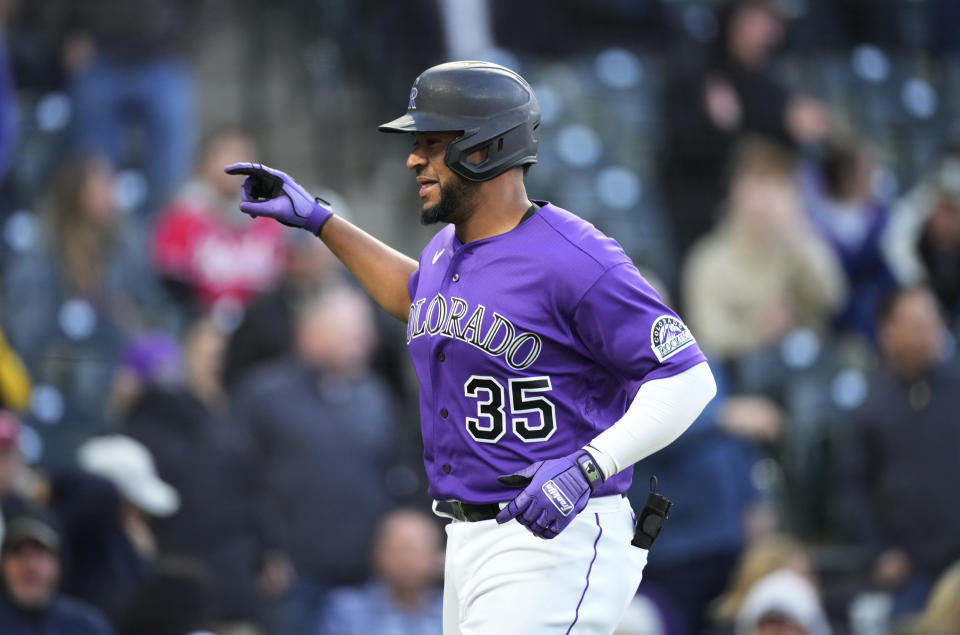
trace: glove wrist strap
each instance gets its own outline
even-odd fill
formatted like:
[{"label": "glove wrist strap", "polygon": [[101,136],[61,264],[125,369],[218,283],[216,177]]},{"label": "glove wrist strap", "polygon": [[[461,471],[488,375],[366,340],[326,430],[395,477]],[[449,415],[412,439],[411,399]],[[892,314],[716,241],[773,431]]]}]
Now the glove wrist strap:
[{"label": "glove wrist strap", "polygon": [[314,206],[307,223],[305,226],[311,233],[318,237],[323,227],[326,223],[333,215],[333,213],[328,202],[318,197],[314,197]]},{"label": "glove wrist strap", "polygon": [[591,490],[594,491],[604,482],[604,476],[592,456],[588,452],[584,451],[575,457],[575,461],[586,480]]}]

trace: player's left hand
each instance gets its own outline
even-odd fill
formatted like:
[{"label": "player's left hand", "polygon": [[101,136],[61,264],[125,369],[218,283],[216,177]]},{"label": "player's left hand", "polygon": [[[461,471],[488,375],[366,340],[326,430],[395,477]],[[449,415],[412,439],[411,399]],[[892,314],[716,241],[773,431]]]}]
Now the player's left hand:
[{"label": "player's left hand", "polygon": [[603,481],[603,477],[593,458],[584,450],[579,450],[565,457],[536,462],[512,475],[501,476],[497,479],[506,486],[525,488],[495,517],[498,523],[503,524],[514,518],[539,537],[549,539],[558,535],[586,505],[590,496]]}]

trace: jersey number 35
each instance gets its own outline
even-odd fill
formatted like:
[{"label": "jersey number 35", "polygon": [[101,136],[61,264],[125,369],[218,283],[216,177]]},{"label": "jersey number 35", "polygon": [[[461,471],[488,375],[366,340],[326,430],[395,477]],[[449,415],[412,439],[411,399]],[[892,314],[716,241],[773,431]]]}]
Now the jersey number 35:
[{"label": "jersey number 35", "polygon": [[477,416],[465,418],[466,428],[473,439],[482,443],[497,443],[506,433],[508,416],[505,412],[505,395],[509,394],[512,430],[515,435],[523,441],[529,443],[543,442],[551,438],[556,429],[555,405],[540,393],[548,392],[552,389],[550,377],[538,377],[509,379],[506,386],[498,379],[488,376],[474,376],[469,378],[464,385],[465,396],[477,399]]}]

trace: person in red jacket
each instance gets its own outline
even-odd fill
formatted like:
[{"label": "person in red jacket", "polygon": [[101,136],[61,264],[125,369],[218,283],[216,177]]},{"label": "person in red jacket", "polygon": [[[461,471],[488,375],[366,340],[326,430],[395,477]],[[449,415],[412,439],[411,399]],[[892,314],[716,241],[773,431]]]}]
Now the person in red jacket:
[{"label": "person in red jacket", "polygon": [[223,174],[223,163],[256,154],[255,143],[247,133],[235,128],[226,128],[212,134],[202,148],[195,177],[186,183],[159,217],[152,238],[153,263],[169,290],[186,314],[213,311],[219,317],[230,319],[239,317],[243,308],[258,294],[272,287],[282,273],[285,253],[283,227],[268,219],[253,219],[235,214],[239,177]]}]

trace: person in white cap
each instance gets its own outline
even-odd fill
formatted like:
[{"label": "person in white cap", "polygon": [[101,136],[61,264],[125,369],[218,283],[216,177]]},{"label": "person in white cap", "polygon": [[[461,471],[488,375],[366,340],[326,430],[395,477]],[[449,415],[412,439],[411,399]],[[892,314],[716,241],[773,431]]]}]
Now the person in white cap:
[{"label": "person in white cap", "polygon": [[152,456],[142,443],[120,434],[93,438],[82,444],[78,451],[78,463],[84,470],[102,477],[115,485],[127,504],[123,505],[122,514],[124,528],[131,541],[143,556],[152,558],[156,553],[155,540],[146,516],[165,517],[173,515],[179,509],[180,499],[178,492],[158,476]]},{"label": "person in white cap", "polygon": [[65,559],[71,564],[64,572],[62,587],[66,592],[94,604],[112,619],[118,618],[137,589],[150,575],[157,553],[156,541],[149,523],[150,517],[170,516],[179,509],[179,494],[158,477],[150,454],[139,442],[121,435],[92,438],[81,445],[76,456],[79,469],[58,470],[51,474],[50,505],[62,524]]},{"label": "person in white cap", "polygon": [[749,591],[737,617],[735,635],[831,635],[831,631],[816,589],[809,579],[790,569],[781,569],[761,578]]}]

